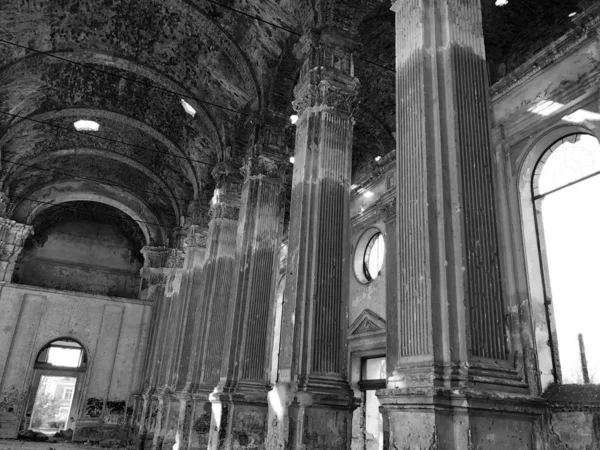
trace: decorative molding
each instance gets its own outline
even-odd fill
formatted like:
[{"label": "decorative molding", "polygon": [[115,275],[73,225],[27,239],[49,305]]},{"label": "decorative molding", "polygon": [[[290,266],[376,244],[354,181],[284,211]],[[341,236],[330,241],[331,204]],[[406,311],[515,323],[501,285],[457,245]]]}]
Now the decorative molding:
[{"label": "decorative molding", "polygon": [[144,267],[151,268],[161,268],[165,266],[167,255],[168,257],[168,250],[166,247],[144,246],[141,250],[141,252],[144,257]]},{"label": "decorative molding", "polygon": [[184,261],[185,255],[183,251],[179,249],[169,249],[167,258],[166,263],[166,268],[183,268]]},{"label": "decorative molding", "polygon": [[369,309],[365,309],[357,318],[349,328],[348,333],[348,339],[368,336],[369,335],[384,333],[386,332],[386,321],[380,316]]},{"label": "decorative molding", "polygon": [[187,234],[183,241],[184,252],[191,247],[201,247],[205,248],[207,243],[206,229],[204,229],[197,225],[192,225],[188,230]]},{"label": "decorative molding", "polygon": [[351,218],[351,226],[353,230],[355,230],[366,227],[380,220],[386,221],[396,217],[396,191],[394,187],[383,194],[377,201],[370,205],[367,209]]},{"label": "decorative molding", "polygon": [[587,42],[597,39],[598,28],[600,28],[600,5],[595,5],[585,12],[579,15],[573,20],[578,26],[570,30],[562,36],[545,47],[524,63],[516,67],[493,85],[490,90],[492,101],[496,101],[506,95],[515,88],[527,82],[537,74],[546,68],[566,57],[578,49]]},{"label": "decorative molding", "polygon": [[251,177],[260,176],[265,176],[271,178],[283,180],[289,169],[290,164],[287,162],[275,157],[260,154],[257,156],[249,156],[245,158],[244,163],[240,169],[240,173],[247,179]]},{"label": "decorative molding", "polygon": [[293,108],[300,115],[308,108],[333,109],[349,113],[352,113],[352,106],[358,94],[358,81],[356,78],[353,83],[344,84],[322,79],[317,84],[309,83],[299,85],[294,89],[295,99],[292,103]]},{"label": "decorative molding", "polygon": [[238,220],[239,216],[239,206],[235,205],[228,204],[222,203],[216,203],[211,205],[210,211],[210,215],[211,219],[221,219]]}]

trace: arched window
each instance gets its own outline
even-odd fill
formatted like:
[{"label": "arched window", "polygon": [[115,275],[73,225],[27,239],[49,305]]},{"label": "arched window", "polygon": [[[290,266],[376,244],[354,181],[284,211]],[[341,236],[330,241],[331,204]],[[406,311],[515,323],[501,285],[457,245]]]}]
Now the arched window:
[{"label": "arched window", "polygon": [[70,428],[76,416],[81,398],[81,389],[87,363],[87,358],[85,350],[77,341],[67,338],[59,338],[49,343],[40,350],[36,359],[34,367],[34,374],[26,413],[27,421],[27,428],[46,434],[53,435],[58,431]]},{"label": "arched window", "polygon": [[532,189],[544,289],[546,310],[552,351],[555,381],[565,383],[600,383],[600,327],[597,322],[600,315],[600,203],[597,198],[600,191],[600,142],[591,135],[578,133],[561,138],[547,149],[537,163],[533,172]]},{"label": "arched window", "polygon": [[67,338],[63,338],[51,342],[40,351],[36,360],[36,368],[48,368],[52,367],[61,368],[81,368],[85,366],[86,362],[86,358],[85,351],[79,343],[73,340]]}]

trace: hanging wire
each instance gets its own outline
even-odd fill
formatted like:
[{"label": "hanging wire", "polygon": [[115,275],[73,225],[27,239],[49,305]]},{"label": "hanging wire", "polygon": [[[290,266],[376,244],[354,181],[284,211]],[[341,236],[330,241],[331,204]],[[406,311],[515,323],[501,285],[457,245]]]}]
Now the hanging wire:
[{"label": "hanging wire", "polygon": [[4,111],[0,111],[0,113],[11,117],[29,121],[51,127],[74,133],[78,133],[98,139],[114,143],[117,143],[139,149],[173,157],[196,163],[205,165],[211,167],[215,164],[171,153],[167,151],[162,151],[131,143],[117,139],[115,139],[100,135],[93,132],[80,131],[73,128],[68,127],[39,120]]},{"label": "hanging wire", "polygon": [[20,48],[39,54],[54,58],[66,62],[94,71],[102,73],[121,79],[142,85],[168,93],[184,99],[192,100],[231,112],[248,116],[249,114],[241,111],[235,110],[231,108],[184,94],[176,92],[155,84],[128,77],[103,69],[76,61],[51,53],[39,50],[20,44],[0,38],[0,43],[2,43]]},{"label": "hanging wire", "polygon": [[[55,170],[37,166],[18,162],[13,160],[3,159],[2,162],[7,164],[11,164],[34,169],[47,172],[83,180],[88,181],[95,182],[115,187],[118,187],[127,190],[131,190],[130,187],[114,183],[111,183],[105,180],[90,178],[77,175],[70,173]],[[176,200],[179,200],[186,203],[190,201],[190,199],[175,196],[167,194],[155,193],[157,192],[142,189],[138,189],[139,192],[142,192],[157,196],[164,197]]]}]

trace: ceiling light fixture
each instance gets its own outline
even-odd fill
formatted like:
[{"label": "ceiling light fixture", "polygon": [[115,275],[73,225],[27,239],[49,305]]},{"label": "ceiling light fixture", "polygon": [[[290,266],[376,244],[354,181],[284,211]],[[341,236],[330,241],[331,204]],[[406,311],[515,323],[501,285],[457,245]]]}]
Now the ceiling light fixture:
[{"label": "ceiling light fixture", "polygon": [[89,120],[79,120],[75,122],[74,123],[74,128],[78,131],[98,131],[99,129],[99,123]]},{"label": "ceiling light fixture", "polygon": [[574,11],[570,13],[568,17],[571,18],[575,16],[576,14],[577,16],[577,12]]},{"label": "ceiling light fixture", "polygon": [[292,155],[289,159],[290,163],[292,163],[292,165],[295,161],[294,155],[293,157]]},{"label": "ceiling light fixture", "polygon": [[506,6],[508,4],[508,0],[496,0],[495,5],[498,6]]},{"label": "ceiling light fixture", "polygon": [[294,114],[290,116],[290,120],[292,124],[296,124],[296,121],[297,123],[299,117],[297,116],[299,115]]},{"label": "ceiling light fixture", "polygon": [[188,103],[183,99],[180,100],[182,106],[186,113],[193,117],[195,116],[196,112],[196,110]]},{"label": "ceiling light fixture", "polygon": [[353,190],[357,188],[359,186],[356,184],[352,184],[351,186],[351,190],[352,188]]},{"label": "ceiling light fixture", "polygon": [[369,191],[366,191],[364,194],[364,195],[366,198],[370,198],[374,195],[373,192]]},{"label": "ceiling light fixture", "polygon": [[378,162],[382,159],[382,157],[378,155],[378,156],[375,157],[375,161]]}]

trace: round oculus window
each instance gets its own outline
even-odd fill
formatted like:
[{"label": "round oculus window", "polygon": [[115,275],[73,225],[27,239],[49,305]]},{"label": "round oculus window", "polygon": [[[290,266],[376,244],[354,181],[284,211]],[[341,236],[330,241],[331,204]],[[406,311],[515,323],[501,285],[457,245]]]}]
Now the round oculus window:
[{"label": "round oculus window", "polygon": [[354,271],[359,281],[364,284],[368,283],[374,280],[381,274],[381,270],[383,266],[385,253],[385,243],[382,233],[377,229],[373,228],[366,231],[360,238],[356,248],[354,262]]}]

